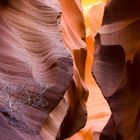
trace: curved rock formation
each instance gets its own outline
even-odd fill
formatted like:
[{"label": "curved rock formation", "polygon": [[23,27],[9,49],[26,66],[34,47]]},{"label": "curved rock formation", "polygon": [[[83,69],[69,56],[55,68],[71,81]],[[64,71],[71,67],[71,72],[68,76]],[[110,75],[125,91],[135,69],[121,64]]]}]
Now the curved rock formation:
[{"label": "curved rock formation", "polygon": [[79,0],[70,0],[68,1],[64,0],[60,0],[61,7],[62,11],[62,18],[61,23],[62,29],[63,43],[65,47],[66,48],[71,52],[74,62],[74,71],[73,80],[68,89],[66,94],[66,98],[69,106],[69,109],[63,123],[62,123],[60,131],[60,139],[64,139],[74,134],[81,129],[85,124],[87,119],[86,100],[87,102],[88,92],[85,82],[85,70],[86,56],[85,29],[84,20],[82,10],[82,8]]},{"label": "curved rock formation", "polygon": [[93,72],[97,82],[99,86],[111,109],[112,115],[109,121],[102,132],[101,137],[100,135],[100,140],[139,140],[140,138],[140,106],[140,85],[139,87],[140,82],[140,78],[139,74],[140,68],[140,44],[139,40],[140,36],[140,15],[139,17],[140,11],[139,9],[140,5],[140,1],[136,0],[133,2],[129,0],[110,0],[105,7],[105,11],[103,19],[103,23],[101,28],[99,32],[95,38],[95,46],[94,59]]},{"label": "curved rock formation", "polygon": [[73,64],[71,56],[69,52],[63,46],[60,31],[60,21],[61,13],[59,4],[57,1],[43,0],[44,1],[36,0],[9,0],[7,6],[6,3],[0,3],[1,4],[5,4],[5,8],[1,8],[0,13],[0,38],[1,42],[0,49],[0,87],[1,91],[0,104],[0,118],[1,122],[0,131],[2,135],[0,135],[0,139],[9,140],[16,140],[14,139],[23,140],[39,140],[43,139],[39,135],[42,124],[49,114],[60,102],[69,86],[73,73]]}]

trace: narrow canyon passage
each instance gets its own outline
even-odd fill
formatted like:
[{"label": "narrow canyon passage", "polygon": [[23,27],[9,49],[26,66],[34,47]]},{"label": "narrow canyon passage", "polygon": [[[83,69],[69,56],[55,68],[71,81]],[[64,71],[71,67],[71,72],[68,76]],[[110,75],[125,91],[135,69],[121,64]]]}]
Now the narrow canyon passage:
[{"label": "narrow canyon passage", "polygon": [[13,0],[0,0],[0,125],[0,140],[140,140],[140,49],[140,0],[107,0]]}]

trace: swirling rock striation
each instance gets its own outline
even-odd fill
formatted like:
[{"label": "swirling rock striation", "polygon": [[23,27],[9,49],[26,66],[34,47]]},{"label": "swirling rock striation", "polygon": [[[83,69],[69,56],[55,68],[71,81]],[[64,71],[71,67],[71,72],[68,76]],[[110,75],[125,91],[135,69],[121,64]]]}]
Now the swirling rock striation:
[{"label": "swirling rock striation", "polygon": [[0,131],[1,132],[0,139],[9,140],[16,140],[14,139],[23,140],[42,140],[39,133],[43,123],[48,116],[51,111],[58,105],[60,101],[63,97],[72,79],[73,71],[73,63],[72,58],[69,52],[64,48],[61,40],[60,27],[60,23],[61,13],[59,3],[56,1],[42,0],[44,1],[36,0],[9,0],[7,6],[6,3],[0,3],[1,4],[5,4],[5,7],[0,9],[0,42],[1,40],[0,49],[0,88],[1,92],[0,96],[0,118],[1,122]]},{"label": "swirling rock striation", "polygon": [[93,73],[96,80],[102,92],[110,107],[112,114],[111,118],[106,125],[100,136],[100,140],[139,140],[140,138],[140,94],[139,95],[140,89],[140,78],[139,74],[140,68],[140,44],[139,40],[140,36],[140,9],[139,11],[140,1],[138,0],[133,1],[127,0],[110,0],[105,7],[105,11],[103,19],[103,23],[101,28],[99,32],[95,38],[95,47],[94,58]]},{"label": "swirling rock striation", "polygon": [[88,90],[85,81],[85,75],[86,55],[87,55],[86,48],[85,37],[86,39],[85,28],[85,27],[83,15],[81,4],[79,0],[71,0],[67,1],[63,0],[60,0],[60,3],[62,11],[62,18],[61,22],[62,32],[63,43],[65,47],[66,48],[70,51],[73,58],[74,63],[73,72],[74,70],[73,79],[66,93],[66,99],[69,106],[67,114],[61,126],[59,135],[58,136],[59,139],[64,139],[69,137],[73,135],[77,132],[82,128],[84,127],[87,119],[87,114],[86,103],[88,95]]}]

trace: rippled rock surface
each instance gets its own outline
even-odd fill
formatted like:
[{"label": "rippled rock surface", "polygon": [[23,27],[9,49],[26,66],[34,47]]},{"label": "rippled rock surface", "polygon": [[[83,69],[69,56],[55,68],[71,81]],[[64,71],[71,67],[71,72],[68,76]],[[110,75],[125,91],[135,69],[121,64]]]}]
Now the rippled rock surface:
[{"label": "rippled rock surface", "polygon": [[[7,140],[41,140],[40,132],[43,124],[46,119],[50,118],[49,114],[53,111],[58,110],[62,105],[65,105],[62,110],[62,119],[58,119],[59,128],[67,112],[68,107],[64,99],[64,95],[70,84],[72,80],[73,72],[73,61],[70,53],[67,49],[63,47],[60,29],[60,23],[61,13],[60,6],[58,1],[41,0],[17,0],[11,1],[1,0],[0,5],[0,51],[0,113],[0,118],[1,122],[0,131],[0,139]],[[56,134],[52,136],[54,137],[49,137],[49,139],[55,139]],[[59,114],[59,110],[57,114]]]},{"label": "rippled rock surface", "polygon": [[139,125],[140,117],[140,78],[139,74],[140,68],[140,18],[140,1],[138,0],[133,1],[127,0],[110,0],[106,5],[103,20],[102,26],[95,38],[95,48],[94,57],[93,74],[102,92],[110,107],[112,114],[110,119],[102,132],[100,136],[100,140],[140,140],[140,129]]}]

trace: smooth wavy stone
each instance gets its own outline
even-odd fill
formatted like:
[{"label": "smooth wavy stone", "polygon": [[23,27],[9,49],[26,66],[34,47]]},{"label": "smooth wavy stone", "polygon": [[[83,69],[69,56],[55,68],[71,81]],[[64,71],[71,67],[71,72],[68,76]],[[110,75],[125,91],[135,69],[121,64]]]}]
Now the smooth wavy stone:
[{"label": "smooth wavy stone", "polygon": [[140,36],[140,16],[139,18],[140,9],[139,11],[140,1],[138,0],[133,1],[125,0],[124,1],[118,0],[112,0],[108,2],[105,8],[105,11],[103,19],[103,24],[99,32],[96,36],[94,59],[93,72],[95,78],[101,90],[111,109],[112,115],[109,121],[106,125],[100,136],[100,140],[140,140],[140,130],[139,126],[140,118],[140,93],[139,95],[140,89],[140,78],[139,74],[140,68],[140,44],[139,40]]},{"label": "smooth wavy stone", "polygon": [[[7,116],[1,112],[1,119],[5,119],[4,122],[5,123],[1,129],[4,129],[3,136],[1,132],[0,138],[2,139],[9,140],[10,138],[6,134],[7,132],[11,133],[10,137],[20,140],[34,140],[32,139],[40,140],[41,138],[39,134],[44,122],[48,116],[59,103],[67,90],[72,79],[73,71],[73,63],[71,55],[63,46],[61,39],[60,28],[60,23],[61,13],[58,1],[50,1],[46,0],[42,1],[38,0],[16,0],[14,1],[9,1],[8,5],[5,5],[5,8],[0,8],[0,39],[1,43],[0,48],[0,72],[1,94],[7,95],[8,99],[3,98],[2,96],[1,100],[6,102],[1,103],[1,107],[3,107],[6,111]],[[19,131],[20,126],[25,129],[25,125],[36,131],[33,135],[20,129]],[[19,115],[11,113],[13,110],[21,115]],[[12,118],[12,122],[9,125],[8,120]],[[20,111],[19,108],[23,108]],[[22,98],[25,96],[25,99]]]},{"label": "smooth wavy stone", "polygon": [[72,0],[67,1],[63,0],[60,0],[61,7],[62,11],[62,18],[61,22],[62,32],[62,36],[63,40],[62,41],[64,45],[70,52],[73,58],[74,63],[74,67],[73,68],[74,72],[73,79],[66,93],[65,97],[67,102],[69,106],[67,114],[61,126],[60,131],[58,134],[58,139],[64,139],[69,137],[73,135],[86,125],[87,115],[86,103],[88,95],[88,90],[85,83],[85,74],[86,54],[87,56],[85,38],[86,38],[85,31],[85,27],[81,4],[79,0],[74,1]]}]

